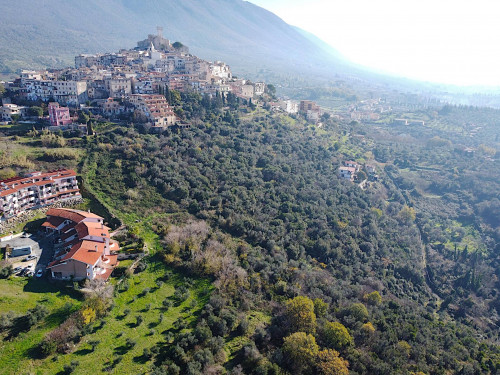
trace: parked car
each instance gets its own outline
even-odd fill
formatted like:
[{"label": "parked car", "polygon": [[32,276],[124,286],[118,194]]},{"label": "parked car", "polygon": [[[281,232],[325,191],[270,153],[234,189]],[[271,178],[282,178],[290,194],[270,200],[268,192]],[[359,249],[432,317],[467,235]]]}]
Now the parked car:
[{"label": "parked car", "polygon": [[43,271],[44,270],[40,269],[36,272],[36,277],[38,278],[42,277],[43,273]]},{"label": "parked car", "polygon": [[20,270],[19,276],[24,276],[31,270],[27,267],[23,269],[22,270],[21,272]]},{"label": "parked car", "polygon": [[23,261],[29,261],[33,260],[37,258],[35,255],[31,255],[27,256],[24,260],[23,258]]},{"label": "parked car", "polygon": [[26,273],[26,277],[33,277],[34,275],[34,271],[30,270]]},{"label": "parked car", "polygon": [[13,270],[13,273],[16,274],[20,273],[20,270],[21,272],[23,268],[19,266],[17,268],[16,266]]}]

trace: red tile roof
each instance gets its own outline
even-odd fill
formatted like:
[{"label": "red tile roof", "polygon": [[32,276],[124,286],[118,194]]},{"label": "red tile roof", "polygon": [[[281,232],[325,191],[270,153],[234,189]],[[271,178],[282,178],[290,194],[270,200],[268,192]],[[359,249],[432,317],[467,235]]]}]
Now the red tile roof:
[{"label": "red tile roof", "polygon": [[70,220],[76,223],[80,222],[86,218],[92,218],[99,219],[103,220],[103,218],[90,212],[72,209],[62,208],[52,208],[47,211],[47,216],[55,216],[62,217],[66,219]]},{"label": "red tile roof", "polygon": [[88,236],[98,237],[109,238],[109,228],[101,223],[93,222],[87,222],[83,221],[77,224],[75,228],[77,232],[80,239],[82,239]]},{"label": "red tile roof", "polygon": [[[55,225],[56,221],[61,223],[65,220],[70,220],[72,223],[63,228],[64,234],[60,237],[63,241],[76,234],[77,238],[65,245],[67,246],[72,245],[71,249],[60,259],[49,264],[48,268],[53,268],[71,259],[90,265],[94,266],[102,259],[98,266],[106,271],[101,274],[96,274],[94,278],[106,280],[118,263],[117,255],[110,255],[109,251],[119,251],[119,245],[117,241],[109,239],[109,227],[103,225],[101,217],[94,214],[83,211],[64,209],[51,209],[47,212],[48,216],[45,226]],[[93,219],[98,218],[102,222],[91,221],[85,221],[90,218]],[[83,239],[89,236],[98,238],[95,240]],[[109,248],[106,248],[106,244],[109,240]]]},{"label": "red tile roof", "polygon": [[3,197],[17,192],[19,190],[17,189],[10,189],[6,190],[0,192],[0,197]]},{"label": "red tile roof", "polygon": [[64,218],[56,217],[49,217],[46,222],[42,224],[43,227],[47,227],[55,229],[65,221],[65,219]]}]

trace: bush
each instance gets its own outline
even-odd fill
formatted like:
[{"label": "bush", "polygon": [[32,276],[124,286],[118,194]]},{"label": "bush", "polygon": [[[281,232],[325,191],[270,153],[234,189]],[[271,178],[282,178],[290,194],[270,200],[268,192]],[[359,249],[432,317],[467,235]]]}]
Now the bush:
[{"label": "bush", "polygon": [[73,361],[69,364],[64,365],[63,370],[64,373],[66,374],[70,374],[74,372],[74,370],[78,367],[79,363],[78,361]]},{"label": "bush", "polygon": [[43,155],[42,158],[43,160],[51,162],[55,162],[61,160],[75,160],[78,158],[78,154],[76,150],[72,149],[54,149],[52,150],[46,150]]},{"label": "bush", "polygon": [[92,347],[92,351],[95,351],[96,347],[100,344],[100,341],[98,340],[92,340],[87,343]]},{"label": "bush", "polygon": [[135,273],[139,273],[144,271],[145,269],[146,271],[147,265],[146,263],[141,261],[141,262],[138,263],[135,269]]},{"label": "bush", "polygon": [[130,338],[127,338],[126,341],[125,345],[130,349],[132,349],[137,344],[136,341]]},{"label": "bush", "polygon": [[42,355],[47,356],[48,356],[56,352],[57,348],[57,343],[51,339],[47,337],[42,340],[42,341],[39,346],[39,349]]},{"label": "bush", "polygon": [[64,138],[53,133],[45,133],[41,135],[41,137],[42,145],[45,147],[49,147],[54,148],[59,147],[63,147],[66,145],[66,141]]},{"label": "bush", "polygon": [[1,263],[0,261],[0,279],[4,279],[7,278],[13,274],[13,269],[11,264],[6,261],[2,261]]},{"label": "bush", "polygon": [[179,302],[183,302],[187,300],[189,298],[190,294],[189,290],[184,286],[183,285],[181,286],[175,290],[174,295],[174,296]]},{"label": "bush", "polygon": [[12,327],[14,323],[14,319],[18,316],[12,311],[8,311],[8,312],[0,314],[0,331],[2,331]]},{"label": "bush", "polygon": [[137,315],[139,316],[136,316],[136,326],[140,326],[141,325],[143,321],[143,317],[141,315]]},{"label": "bush", "polygon": [[167,310],[171,307],[172,307],[173,303],[172,301],[167,298],[168,299],[165,299],[162,303],[164,309]]},{"label": "bush", "polygon": [[28,312],[26,316],[28,327],[31,327],[47,316],[49,312],[48,308],[43,305],[37,305],[32,309],[28,310]]},{"label": "bush", "polygon": [[152,357],[152,354],[150,349],[148,348],[144,348],[143,351],[143,357],[149,359],[153,358]]}]

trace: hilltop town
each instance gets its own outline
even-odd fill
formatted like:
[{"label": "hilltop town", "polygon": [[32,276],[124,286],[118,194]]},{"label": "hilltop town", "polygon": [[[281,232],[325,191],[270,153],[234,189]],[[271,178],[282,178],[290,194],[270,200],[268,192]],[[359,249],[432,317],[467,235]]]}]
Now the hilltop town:
[{"label": "hilltop town", "polygon": [[136,47],[128,50],[123,49],[116,53],[82,54],[75,57],[75,66],[70,68],[45,70],[41,71],[22,70],[18,79],[4,84],[10,95],[4,98],[0,110],[0,121],[9,122],[24,119],[40,119],[41,113],[32,108],[42,103],[48,103],[49,123],[48,129],[53,131],[62,130],[86,130],[84,126],[78,126],[76,119],[76,111],[81,110],[110,119],[133,118],[134,122],[145,124],[157,130],[176,125],[185,125],[167,99],[171,91],[197,93],[211,97],[219,96],[229,100],[233,99],[247,103],[258,102],[266,96],[266,103],[271,110],[285,112],[291,114],[302,113],[309,121],[319,122],[324,112],[315,102],[307,100],[297,101],[286,99],[276,100],[274,86],[234,76],[229,65],[221,61],[209,62],[189,53],[189,48],[178,41],[173,43],[162,36],[162,28],[158,26],[158,33],[138,42]]}]

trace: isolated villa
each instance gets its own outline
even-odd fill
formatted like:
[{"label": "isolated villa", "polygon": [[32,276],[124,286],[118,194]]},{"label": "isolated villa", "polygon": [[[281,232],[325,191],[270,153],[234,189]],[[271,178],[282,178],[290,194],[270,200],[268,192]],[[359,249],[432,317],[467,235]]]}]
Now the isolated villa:
[{"label": "isolated villa", "polygon": [[110,239],[109,228],[104,225],[104,218],[89,212],[70,209],[54,208],[47,211],[47,219],[43,226],[47,231],[59,234],[62,244],[61,250],[56,254],[53,262],[48,266],[54,279],[70,280],[95,279],[107,280],[118,263],[116,252],[120,249],[118,242]]}]

